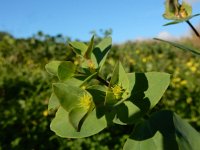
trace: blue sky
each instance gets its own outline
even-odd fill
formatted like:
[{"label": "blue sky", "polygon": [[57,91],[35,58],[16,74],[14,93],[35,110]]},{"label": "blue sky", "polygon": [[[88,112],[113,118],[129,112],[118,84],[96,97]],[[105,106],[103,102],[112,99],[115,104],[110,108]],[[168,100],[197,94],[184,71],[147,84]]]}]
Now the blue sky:
[{"label": "blue sky", "polygon": [[[0,0],[0,31],[6,31],[17,37],[29,37],[35,34],[39,31],[42,31],[47,34],[53,35],[62,34],[71,37],[72,39],[89,40],[91,35],[89,31],[96,30],[97,32],[101,29],[105,30],[111,28],[113,32],[112,36],[115,43],[123,42],[130,40],[149,38],[160,36],[179,36],[188,34],[189,28],[186,23],[182,23],[175,26],[171,26],[163,27],[162,25],[168,22],[161,17],[164,11],[164,0],[93,0]],[[196,0],[193,4],[193,13],[200,13],[200,0]],[[197,26],[200,22],[200,17],[196,17],[190,21]],[[194,2],[195,0],[189,0]]]}]

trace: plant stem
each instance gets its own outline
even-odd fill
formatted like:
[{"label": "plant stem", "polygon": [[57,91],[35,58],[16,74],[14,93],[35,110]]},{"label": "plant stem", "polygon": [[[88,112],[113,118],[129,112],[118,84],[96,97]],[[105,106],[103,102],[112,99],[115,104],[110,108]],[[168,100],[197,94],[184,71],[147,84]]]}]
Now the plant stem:
[{"label": "plant stem", "polygon": [[186,21],[188,25],[189,25],[196,35],[196,36],[200,38],[200,35],[193,25],[191,24],[189,20]]}]

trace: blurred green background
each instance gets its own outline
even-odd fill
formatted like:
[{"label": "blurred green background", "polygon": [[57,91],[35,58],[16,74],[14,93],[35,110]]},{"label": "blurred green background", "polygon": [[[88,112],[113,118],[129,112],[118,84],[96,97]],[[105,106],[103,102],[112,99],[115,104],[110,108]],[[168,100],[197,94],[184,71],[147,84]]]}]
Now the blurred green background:
[{"label": "blurred green background", "polygon": [[[54,112],[48,112],[47,107],[51,91],[51,85],[56,79],[48,74],[43,67],[51,60],[73,60],[74,55],[67,43],[71,40],[61,35],[53,36],[47,35],[41,32],[30,38],[26,39],[17,39],[2,31],[0,34],[0,122],[0,150],[16,149],[17,150],[31,150],[56,149],[61,150],[65,149],[74,150],[83,150],[87,149],[94,150],[122,149],[121,148],[126,138],[132,130],[132,126],[121,126],[119,125],[111,126],[98,134],[88,138],[80,139],[63,139],[55,135],[50,129],[50,122],[54,115]],[[153,111],[160,109],[167,109],[172,110],[184,118],[196,129],[200,132],[200,60],[198,56],[193,55],[189,52],[185,52],[166,44],[151,40],[146,40],[142,41],[128,41],[122,44],[114,44],[104,67],[103,73],[106,75],[112,72],[112,69],[118,59],[121,61],[127,72],[140,72],[153,71],[166,72],[171,74],[171,83],[160,102]],[[181,39],[178,41],[193,48],[200,49],[199,40],[192,35],[189,37]],[[103,37],[109,35],[111,31],[105,31],[103,35],[96,37],[96,42],[100,41]]]}]

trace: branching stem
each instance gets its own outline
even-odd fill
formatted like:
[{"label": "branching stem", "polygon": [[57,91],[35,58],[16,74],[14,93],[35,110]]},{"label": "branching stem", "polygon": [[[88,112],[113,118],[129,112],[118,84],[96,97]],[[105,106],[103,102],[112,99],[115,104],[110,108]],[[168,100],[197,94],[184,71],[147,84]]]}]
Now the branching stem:
[{"label": "branching stem", "polygon": [[194,32],[196,36],[200,38],[200,35],[193,25],[191,24],[189,20],[186,21],[187,23],[191,28]]}]

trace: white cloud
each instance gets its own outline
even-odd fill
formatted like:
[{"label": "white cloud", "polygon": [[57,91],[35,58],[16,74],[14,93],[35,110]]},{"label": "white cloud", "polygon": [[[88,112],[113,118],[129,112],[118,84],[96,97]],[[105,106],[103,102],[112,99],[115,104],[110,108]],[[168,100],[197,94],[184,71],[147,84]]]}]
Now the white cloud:
[{"label": "white cloud", "polygon": [[166,40],[174,40],[178,38],[174,36],[173,35],[166,31],[161,31],[163,32],[158,33],[157,38],[163,39]]}]

